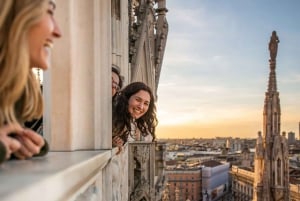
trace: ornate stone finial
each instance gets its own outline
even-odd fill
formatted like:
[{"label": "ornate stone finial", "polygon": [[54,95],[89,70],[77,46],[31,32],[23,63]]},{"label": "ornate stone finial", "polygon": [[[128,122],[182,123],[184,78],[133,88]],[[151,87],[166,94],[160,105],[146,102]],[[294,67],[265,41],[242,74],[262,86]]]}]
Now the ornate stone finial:
[{"label": "ornate stone finial", "polygon": [[269,45],[270,57],[270,61],[275,61],[276,59],[278,47],[278,43],[280,42],[278,36],[276,35],[276,31],[274,31],[273,30],[272,35],[270,39]]}]

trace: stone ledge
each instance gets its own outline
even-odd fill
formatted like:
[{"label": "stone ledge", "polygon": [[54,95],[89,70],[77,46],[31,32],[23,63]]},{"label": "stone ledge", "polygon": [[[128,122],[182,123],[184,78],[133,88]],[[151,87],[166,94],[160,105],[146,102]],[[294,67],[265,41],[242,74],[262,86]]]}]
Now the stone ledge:
[{"label": "stone ledge", "polygon": [[14,160],[6,162],[0,166],[0,196],[2,201],[14,201],[18,200],[27,201],[39,200],[48,201],[54,201],[76,199],[74,198],[98,176],[109,161],[112,153],[111,150],[101,150],[97,151],[85,151],[63,152],[50,152],[46,157],[37,157],[30,160],[18,161],[20,160]]}]

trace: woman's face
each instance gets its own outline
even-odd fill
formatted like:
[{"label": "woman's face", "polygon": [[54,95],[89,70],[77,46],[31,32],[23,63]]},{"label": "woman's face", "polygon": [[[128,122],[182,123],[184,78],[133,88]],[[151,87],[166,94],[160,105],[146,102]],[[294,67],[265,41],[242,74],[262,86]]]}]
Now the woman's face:
[{"label": "woman's face", "polygon": [[53,46],[54,40],[54,38],[58,38],[61,36],[61,32],[58,26],[54,17],[55,4],[51,1],[50,1],[47,9],[43,15],[40,21],[38,22],[29,29],[28,34],[29,49],[30,59],[30,63],[31,67],[37,67],[46,70],[48,69],[50,60],[50,50]]},{"label": "woman's face", "polygon": [[132,95],[129,99],[128,106],[128,110],[132,117],[132,118],[137,119],[138,119],[141,117],[148,111],[150,103],[150,95],[147,91],[141,90],[136,93]]}]

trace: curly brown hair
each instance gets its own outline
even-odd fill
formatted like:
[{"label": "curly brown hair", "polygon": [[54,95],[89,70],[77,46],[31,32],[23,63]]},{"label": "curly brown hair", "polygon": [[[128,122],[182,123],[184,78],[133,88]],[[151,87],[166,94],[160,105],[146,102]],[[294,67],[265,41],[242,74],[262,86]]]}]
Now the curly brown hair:
[{"label": "curly brown hair", "polygon": [[151,88],[142,82],[133,82],[125,87],[122,91],[119,92],[117,96],[113,105],[113,122],[112,120],[113,127],[112,129],[113,137],[118,136],[126,143],[131,130],[131,126],[132,118],[128,110],[128,102],[131,96],[137,93],[142,90],[148,92],[150,96],[150,102],[149,107],[146,113],[140,118],[136,119],[136,123],[137,127],[140,131],[142,136],[146,136],[150,134],[153,138],[154,142],[156,138],[155,133],[155,129],[158,123],[157,117],[156,116],[156,112],[155,99],[153,94]]}]

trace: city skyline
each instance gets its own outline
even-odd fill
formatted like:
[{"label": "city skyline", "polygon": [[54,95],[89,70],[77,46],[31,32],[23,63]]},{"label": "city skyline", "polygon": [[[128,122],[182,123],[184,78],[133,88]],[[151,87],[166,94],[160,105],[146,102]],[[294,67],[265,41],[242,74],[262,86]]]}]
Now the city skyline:
[{"label": "city skyline", "polygon": [[169,31],[158,91],[157,111],[159,122],[157,133],[158,138],[190,138],[238,137],[257,138],[257,131],[262,131],[263,119],[263,107],[269,72],[269,54],[268,45],[272,31],[276,30],[280,40],[276,66],[277,84],[281,105],[281,131],[295,132],[297,137],[299,133],[300,107],[299,99],[300,95],[299,87],[300,81],[300,27],[297,22],[300,16],[297,10],[300,6],[300,2],[293,0],[288,3],[279,2],[275,4],[270,1],[242,1],[234,0],[229,3],[218,1],[190,1],[184,2],[176,0],[167,1]]}]

